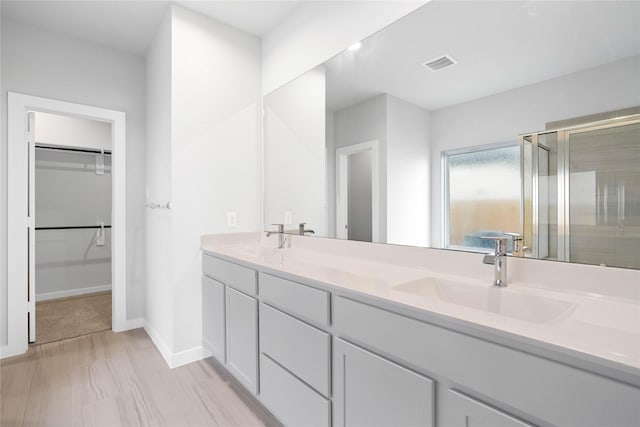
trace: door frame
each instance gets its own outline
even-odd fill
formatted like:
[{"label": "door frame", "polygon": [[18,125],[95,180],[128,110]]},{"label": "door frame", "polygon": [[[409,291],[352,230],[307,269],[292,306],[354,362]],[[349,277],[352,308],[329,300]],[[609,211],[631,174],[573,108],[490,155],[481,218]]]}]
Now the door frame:
[{"label": "door frame", "polygon": [[113,332],[127,330],[126,308],[126,116],[124,112],[12,92],[8,92],[8,148],[7,165],[8,178],[7,285],[7,345],[0,347],[0,359],[24,353],[28,347],[27,317],[28,309],[27,293],[28,277],[28,248],[26,231],[28,227],[28,167],[29,153],[27,141],[28,121],[28,112],[33,111],[57,114],[107,122],[112,125],[112,322]]},{"label": "door frame", "polygon": [[380,188],[379,184],[380,180],[379,151],[379,143],[377,139],[365,142],[337,148],[336,152],[336,237],[340,239],[348,239],[348,231],[345,227],[348,221],[348,156],[359,153],[369,151],[371,152],[372,190],[372,242],[380,242],[380,217],[379,213],[380,201]]}]

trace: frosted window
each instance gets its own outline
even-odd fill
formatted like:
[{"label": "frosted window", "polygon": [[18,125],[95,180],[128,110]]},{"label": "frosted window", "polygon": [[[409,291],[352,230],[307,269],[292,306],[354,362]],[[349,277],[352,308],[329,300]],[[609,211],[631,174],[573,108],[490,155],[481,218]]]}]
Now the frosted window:
[{"label": "frosted window", "polygon": [[480,237],[497,235],[506,232],[520,232],[520,200],[521,194],[520,171],[520,150],[518,145],[452,154],[446,156],[448,175],[448,192],[447,196],[448,214],[447,247],[462,247],[479,249],[493,247],[493,243]]}]

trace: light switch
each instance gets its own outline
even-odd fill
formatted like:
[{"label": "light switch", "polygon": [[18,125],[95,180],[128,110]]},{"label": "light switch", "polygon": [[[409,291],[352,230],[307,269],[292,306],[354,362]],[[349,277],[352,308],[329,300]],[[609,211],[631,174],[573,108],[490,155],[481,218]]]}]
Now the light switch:
[{"label": "light switch", "polygon": [[293,215],[292,211],[285,211],[284,214],[284,224],[287,225],[291,225],[293,222]]},{"label": "light switch", "polygon": [[237,212],[235,211],[228,211],[227,214],[227,227],[229,228],[233,228],[237,227]]}]

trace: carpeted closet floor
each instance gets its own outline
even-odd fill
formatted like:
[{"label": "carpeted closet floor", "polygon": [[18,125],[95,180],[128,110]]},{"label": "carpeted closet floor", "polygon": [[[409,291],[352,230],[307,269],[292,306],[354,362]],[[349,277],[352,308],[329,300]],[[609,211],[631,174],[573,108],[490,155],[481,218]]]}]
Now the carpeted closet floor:
[{"label": "carpeted closet floor", "polygon": [[36,345],[37,345],[112,329],[112,296],[111,291],[104,292],[38,302],[36,302]]}]

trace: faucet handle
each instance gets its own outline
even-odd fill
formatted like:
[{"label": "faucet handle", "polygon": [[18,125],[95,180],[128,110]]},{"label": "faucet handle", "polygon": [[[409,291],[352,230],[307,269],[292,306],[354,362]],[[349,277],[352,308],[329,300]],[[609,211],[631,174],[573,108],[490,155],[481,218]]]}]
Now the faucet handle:
[{"label": "faucet handle", "polygon": [[278,233],[283,233],[284,231],[284,224],[280,223],[275,223],[270,225],[277,226],[278,228]]},{"label": "faucet handle", "polygon": [[498,256],[502,255],[506,255],[507,237],[505,236],[480,236],[482,239],[487,240],[493,240],[495,243],[495,255]]},{"label": "faucet handle", "polygon": [[511,237],[513,245],[513,249],[512,250],[513,254],[515,254],[519,253],[521,249],[520,248],[521,242],[523,242],[523,237],[521,234],[517,233],[505,232],[504,234]]}]

